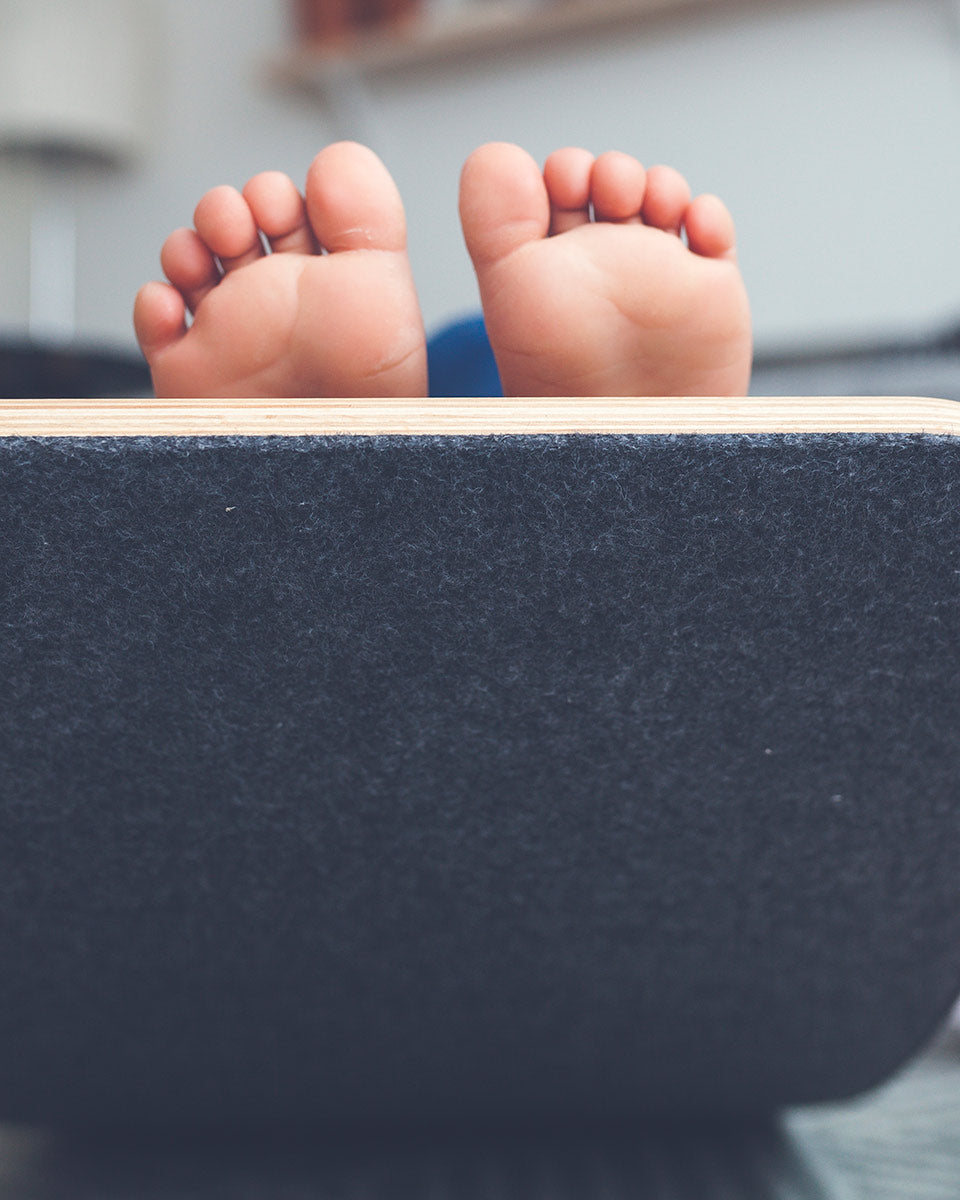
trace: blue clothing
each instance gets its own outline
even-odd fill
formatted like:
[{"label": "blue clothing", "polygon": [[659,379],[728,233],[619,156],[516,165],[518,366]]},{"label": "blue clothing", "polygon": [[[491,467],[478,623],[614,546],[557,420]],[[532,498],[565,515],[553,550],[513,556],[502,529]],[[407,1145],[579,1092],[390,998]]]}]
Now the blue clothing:
[{"label": "blue clothing", "polygon": [[481,316],[471,316],[448,324],[428,340],[429,393],[431,397],[501,396],[503,392],[495,360]]}]

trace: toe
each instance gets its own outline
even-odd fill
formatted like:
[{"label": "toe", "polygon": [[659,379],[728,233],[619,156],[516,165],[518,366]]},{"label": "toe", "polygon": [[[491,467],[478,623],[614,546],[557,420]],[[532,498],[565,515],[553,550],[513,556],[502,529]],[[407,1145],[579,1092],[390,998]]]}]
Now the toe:
[{"label": "toe", "polygon": [[718,197],[709,194],[699,196],[688,206],[684,218],[684,222],[689,248],[701,256],[717,258],[735,258],[735,229],[733,220],[725,205]]},{"label": "toe", "polygon": [[161,265],[170,283],[180,292],[185,303],[191,312],[195,312],[204,297],[221,279],[220,271],[210,249],[194,230],[183,228],[174,231],[165,241],[161,250]]},{"label": "toe", "polygon": [[308,222],[304,200],[292,180],[281,172],[264,172],[249,180],[242,193],[256,224],[268,239],[271,249],[279,253],[316,253],[318,248]]},{"label": "toe", "polygon": [[141,350],[148,363],[152,363],[158,355],[181,338],[186,332],[184,300],[180,293],[168,283],[152,282],[143,286],[138,293],[134,305],[134,327]]},{"label": "toe", "polygon": [[306,189],[306,208],[310,226],[320,246],[331,252],[365,249],[400,251],[406,249],[406,225],[402,201],[392,177],[377,156],[366,147],[350,142],[341,142],[328,146],[317,155],[308,171]]},{"label": "toe", "polygon": [[554,152],[547,158],[543,172],[543,176],[550,202],[550,234],[555,235],[590,221],[590,183],[594,157],[588,150],[577,148],[566,148]]},{"label": "toe", "polygon": [[460,214],[466,245],[477,270],[502,259],[523,245],[547,237],[550,221],[550,204],[542,172],[535,161],[519,147],[503,143],[492,143],[481,147],[468,158],[461,175],[460,192]]},{"label": "toe", "polygon": [[691,193],[688,183],[680,172],[669,166],[654,166],[647,172],[647,181],[641,213],[644,223],[671,233],[679,234],[684,215],[690,203]]},{"label": "toe", "polygon": [[596,220],[612,222],[639,222],[646,184],[646,172],[638,160],[624,153],[613,151],[599,156],[594,165],[591,178],[591,198]]},{"label": "toe", "polygon": [[263,256],[264,252],[256,222],[247,202],[235,188],[223,186],[211,190],[202,197],[194,213],[194,223],[197,233],[213,254],[219,258],[225,272],[235,270]]}]

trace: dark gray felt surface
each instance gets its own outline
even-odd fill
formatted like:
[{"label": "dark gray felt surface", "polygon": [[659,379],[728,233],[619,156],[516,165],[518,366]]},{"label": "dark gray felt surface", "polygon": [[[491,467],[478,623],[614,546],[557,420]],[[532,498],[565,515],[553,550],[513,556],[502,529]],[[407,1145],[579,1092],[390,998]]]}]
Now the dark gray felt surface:
[{"label": "dark gray felt surface", "polygon": [[305,1200],[559,1200],[955,1200],[960,1191],[960,1049],[955,1032],[885,1087],[854,1102],[787,1112],[779,1123],[720,1127],[635,1125],[615,1131],[569,1130],[563,1137],[515,1132],[492,1136],[329,1139],[320,1134],[288,1136],[262,1131],[246,1136],[187,1134],[146,1136],[117,1132],[69,1137],[37,1129],[0,1128],[0,1200]]},{"label": "dark gray felt surface", "polygon": [[622,1121],[650,1112],[743,1112],[844,1094],[872,1083],[920,1046],[960,989],[960,446],[948,439],[912,436],[5,441],[0,446],[0,912],[0,1063],[0,1115],[44,1121]]}]

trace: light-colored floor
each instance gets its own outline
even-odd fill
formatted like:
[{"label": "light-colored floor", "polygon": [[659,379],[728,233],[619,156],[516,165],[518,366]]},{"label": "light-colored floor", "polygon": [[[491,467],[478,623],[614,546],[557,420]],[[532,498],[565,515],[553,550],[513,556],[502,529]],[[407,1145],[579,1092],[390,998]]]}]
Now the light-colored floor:
[{"label": "light-colored floor", "polygon": [[825,1195],[873,1200],[958,1200],[960,1196],[960,1028],[956,1015],[950,1027],[921,1058],[884,1087],[859,1101],[789,1114],[785,1128],[814,1174],[830,1185]]}]

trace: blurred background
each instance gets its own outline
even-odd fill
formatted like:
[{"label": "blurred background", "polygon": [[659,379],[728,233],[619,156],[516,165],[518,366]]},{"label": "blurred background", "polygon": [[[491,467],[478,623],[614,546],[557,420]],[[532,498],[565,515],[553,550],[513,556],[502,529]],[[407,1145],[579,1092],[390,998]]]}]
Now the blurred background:
[{"label": "blurred background", "polygon": [[138,285],[159,274],[158,250],[169,229],[188,222],[203,190],[271,167],[301,180],[315,150],[332,139],[353,138],[370,144],[388,164],[406,199],[414,267],[429,331],[477,308],[475,284],[459,230],[456,205],[458,171],[470,149],[491,139],[515,140],[541,159],[560,144],[629,150],[648,164],[667,161],[686,173],[694,189],[722,194],[738,219],[743,267],[753,302],[760,367],[951,348],[960,315],[960,9],[958,0],[421,0],[347,0],[61,0],[0,0],[0,368],[4,395],[40,394],[43,371],[54,370],[59,395],[83,394],[78,376],[98,359],[122,372],[94,380],[94,392],[125,394],[139,378],[129,311]]}]

